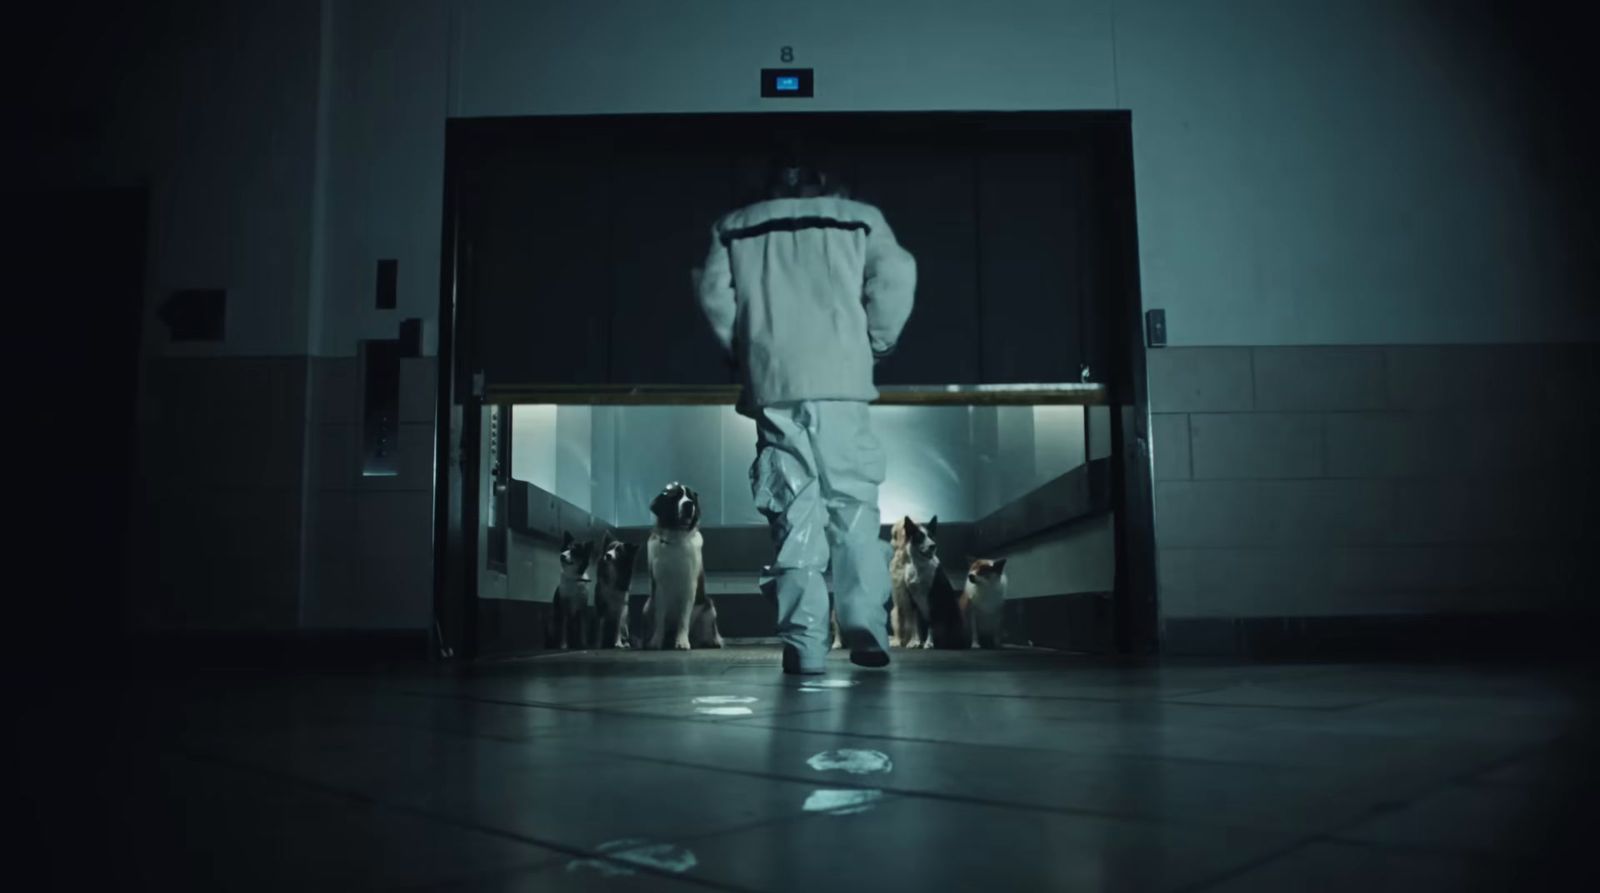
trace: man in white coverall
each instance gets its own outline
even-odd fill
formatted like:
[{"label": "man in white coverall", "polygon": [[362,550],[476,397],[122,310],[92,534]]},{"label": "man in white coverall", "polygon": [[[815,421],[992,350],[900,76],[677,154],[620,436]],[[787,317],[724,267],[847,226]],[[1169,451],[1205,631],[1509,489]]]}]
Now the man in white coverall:
[{"label": "man in white coverall", "polygon": [[699,301],[714,332],[739,367],[743,393],[737,410],[758,423],[757,456],[749,474],[756,508],[768,519],[777,551],[776,561],[764,570],[761,589],[776,598],[785,673],[820,674],[831,642],[828,591],[823,575],[830,562],[841,638],[854,664],[876,667],[888,664],[886,633],[890,580],[879,533],[878,489],[885,475],[885,454],[869,425],[868,404],[879,396],[873,381],[874,364],[893,350],[912,311],[917,267],[876,207],[846,198],[825,173],[804,162],[785,160],[774,166],[769,199],[732,212],[714,224],[707,262],[695,275]]}]

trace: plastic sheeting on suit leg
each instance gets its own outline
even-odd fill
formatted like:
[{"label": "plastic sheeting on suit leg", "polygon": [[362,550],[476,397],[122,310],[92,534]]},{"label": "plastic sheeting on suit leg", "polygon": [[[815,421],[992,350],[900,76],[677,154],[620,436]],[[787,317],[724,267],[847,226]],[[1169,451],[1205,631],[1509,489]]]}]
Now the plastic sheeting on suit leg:
[{"label": "plastic sheeting on suit leg", "polygon": [[866,403],[818,401],[763,408],[757,415],[758,455],[751,468],[752,493],[757,509],[769,520],[778,558],[764,570],[761,586],[778,603],[778,637],[794,652],[801,669],[821,668],[830,644],[828,589],[823,575],[832,560],[835,597],[843,640],[850,649],[886,649],[885,632],[889,577],[879,538],[878,489],[886,472],[883,449],[871,431]]}]

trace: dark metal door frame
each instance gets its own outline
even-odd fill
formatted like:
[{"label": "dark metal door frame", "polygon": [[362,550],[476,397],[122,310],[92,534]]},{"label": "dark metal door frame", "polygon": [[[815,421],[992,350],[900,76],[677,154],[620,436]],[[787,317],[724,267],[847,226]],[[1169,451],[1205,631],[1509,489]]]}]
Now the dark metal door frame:
[{"label": "dark metal door frame", "polygon": [[[1094,182],[1108,210],[1098,229],[1103,248],[1114,252],[1111,274],[1113,351],[1111,432],[1115,558],[1115,641],[1120,654],[1145,655],[1158,651],[1159,631],[1149,419],[1132,155],[1131,114],[1125,111],[1108,113],[1117,120],[1116,146]],[[438,373],[433,514],[434,606],[433,655],[441,659],[474,659],[479,652],[476,560],[479,525],[466,520],[477,518],[481,426],[485,396],[482,381],[474,381],[461,345],[470,345],[473,308],[460,298],[471,289],[472,244],[463,237],[459,164],[466,120],[447,121],[437,354]]]}]

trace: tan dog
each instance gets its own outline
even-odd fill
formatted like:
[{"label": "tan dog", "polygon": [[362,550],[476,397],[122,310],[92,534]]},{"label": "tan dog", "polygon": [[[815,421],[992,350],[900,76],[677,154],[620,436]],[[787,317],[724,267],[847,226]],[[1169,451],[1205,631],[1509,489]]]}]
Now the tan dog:
[{"label": "tan dog", "polygon": [[933,648],[931,603],[929,596],[937,575],[941,573],[935,538],[938,520],[936,515],[925,527],[906,517],[894,525],[891,539],[892,553],[890,569],[892,603],[890,645],[894,647]]},{"label": "tan dog", "polygon": [[1005,574],[1006,558],[995,561],[976,559],[970,565],[967,580],[960,601],[963,623],[970,632],[972,647],[995,648],[1003,644],[1004,611],[1007,583]]}]

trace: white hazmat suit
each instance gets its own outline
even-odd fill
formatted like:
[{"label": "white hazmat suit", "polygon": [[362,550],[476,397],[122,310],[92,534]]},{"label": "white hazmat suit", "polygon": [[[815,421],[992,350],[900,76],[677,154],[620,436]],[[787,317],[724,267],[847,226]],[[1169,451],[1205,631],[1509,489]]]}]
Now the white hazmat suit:
[{"label": "white hazmat suit", "polygon": [[769,521],[778,553],[763,575],[762,589],[778,601],[778,635],[785,644],[785,669],[791,672],[820,672],[829,647],[828,592],[824,576],[830,561],[842,639],[855,658],[885,652],[889,574],[879,537],[878,489],[885,475],[884,451],[869,427],[868,404],[879,395],[873,383],[873,363],[892,352],[912,311],[916,277],[915,259],[898,244],[882,213],[869,204],[836,197],[766,200],[731,213],[714,225],[708,259],[695,276],[699,301],[715,334],[739,365],[743,390],[738,410],[758,423],[757,457],[749,473],[756,507]]}]

